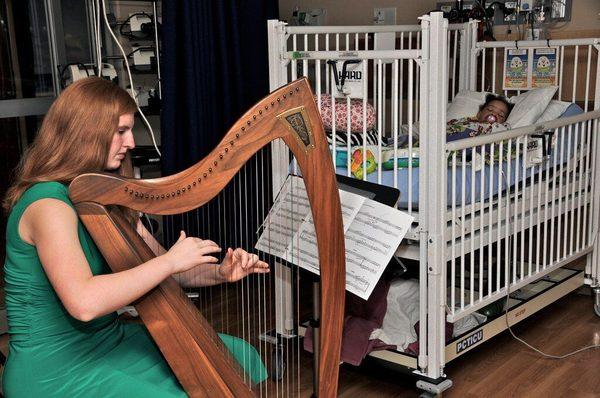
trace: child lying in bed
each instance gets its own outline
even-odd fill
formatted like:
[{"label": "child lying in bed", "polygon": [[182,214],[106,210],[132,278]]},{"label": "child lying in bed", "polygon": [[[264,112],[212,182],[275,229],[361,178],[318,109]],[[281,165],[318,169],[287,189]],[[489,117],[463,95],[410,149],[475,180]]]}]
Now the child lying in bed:
[{"label": "child lying in bed", "polygon": [[[505,122],[514,105],[508,102],[506,98],[492,94],[487,94],[484,103],[480,106],[479,111],[475,116],[449,120],[446,129],[446,142],[507,130],[511,127]],[[378,160],[381,162],[381,167],[385,170],[392,170],[395,162],[398,168],[408,168],[409,159],[407,150],[409,140],[407,132],[398,137],[398,151],[394,151],[393,147],[387,146],[382,147],[382,158],[377,160],[375,154],[379,150],[374,146],[368,146],[367,151],[366,172],[371,173],[378,169]],[[358,178],[363,178],[364,170],[363,147],[352,150],[352,174]],[[413,149],[411,158],[413,167],[419,167],[418,148],[419,144],[418,133],[414,133],[412,145]],[[347,155],[343,148],[339,148],[336,153],[336,165],[343,167],[347,164]],[[467,150],[467,159],[471,162],[471,150]],[[398,157],[394,163],[394,155]]]},{"label": "child lying in bed", "polygon": [[[490,94],[486,96],[485,103],[481,105],[478,113],[473,117],[468,117],[457,119],[453,119],[447,122],[447,129],[448,141],[501,131],[511,127],[505,122],[514,105],[510,103],[503,97]],[[460,136],[453,136],[458,133]]]}]

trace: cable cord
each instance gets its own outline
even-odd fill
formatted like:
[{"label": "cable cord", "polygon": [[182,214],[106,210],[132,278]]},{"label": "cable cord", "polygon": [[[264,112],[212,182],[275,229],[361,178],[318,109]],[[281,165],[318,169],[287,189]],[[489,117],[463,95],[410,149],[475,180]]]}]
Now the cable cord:
[{"label": "cable cord", "polygon": [[117,45],[123,57],[126,67],[131,89],[131,95],[135,102],[138,111],[145,124],[149,130],[153,145],[155,150],[160,158],[162,155],[157,145],[157,144],[154,132],[150,124],[145,115],[140,108],[138,101],[135,95],[133,95],[134,86],[129,63],[128,58],[121,44],[110,26],[108,19],[106,15],[106,9],[105,0],[101,0],[102,4],[103,14],[105,25],[113,39]]},{"label": "cable cord", "polygon": [[[600,344],[589,345],[572,352],[561,355],[548,354],[533,346],[517,336],[513,331],[509,322],[508,316],[510,293],[508,285],[506,290],[505,315],[505,322],[508,330],[513,338],[544,357],[551,359],[555,359],[560,360],[590,349],[596,348],[600,348]],[[514,265],[511,260],[512,256],[512,244],[513,236],[511,235],[508,242],[509,248],[508,258],[510,263],[510,270]],[[507,179],[504,170],[500,170],[500,174],[502,175],[507,192],[509,194],[509,188]],[[510,206],[507,206],[507,220],[511,220]],[[517,151],[519,146],[517,142]],[[516,180],[515,184],[519,184]]]}]

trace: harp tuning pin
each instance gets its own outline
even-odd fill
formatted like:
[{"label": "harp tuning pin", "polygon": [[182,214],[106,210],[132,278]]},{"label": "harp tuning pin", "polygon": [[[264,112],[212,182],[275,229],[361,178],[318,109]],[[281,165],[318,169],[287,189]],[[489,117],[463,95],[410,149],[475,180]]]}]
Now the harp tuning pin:
[{"label": "harp tuning pin", "polygon": [[271,102],[271,106],[274,106],[274,102]]},{"label": "harp tuning pin", "polygon": [[[191,189],[191,185],[188,185],[187,189],[188,188],[189,191]],[[194,184],[195,186],[195,183]]]},{"label": "harp tuning pin", "polygon": [[180,195],[181,193],[181,191],[179,190],[177,190],[177,195]]},{"label": "harp tuning pin", "polygon": [[125,187],[124,190],[126,192],[128,192],[128,187]]},{"label": "harp tuning pin", "polygon": [[149,198],[149,194],[147,192],[145,195],[145,198]]},{"label": "harp tuning pin", "polygon": [[208,169],[209,173],[212,173],[213,169],[211,168]]},{"label": "harp tuning pin", "polygon": [[236,138],[239,138],[240,134],[238,133],[236,133]]},{"label": "harp tuning pin", "polygon": [[219,154],[219,158],[222,159],[223,159],[223,154]]},{"label": "harp tuning pin", "polygon": [[281,100],[280,98],[277,98],[277,99],[278,104]]},{"label": "harp tuning pin", "polygon": [[194,186],[196,186],[196,182],[195,181],[191,184]]},{"label": "harp tuning pin", "polygon": [[250,126],[251,125],[251,121],[247,121],[247,125]]},{"label": "harp tuning pin", "polygon": [[214,161],[213,165],[214,163],[214,166],[217,166],[218,162],[216,161]]},{"label": "harp tuning pin", "polygon": [[299,92],[299,87],[297,87],[295,88],[296,92]]},{"label": "harp tuning pin", "polygon": [[227,153],[229,149],[227,148],[225,148],[225,152]]},{"label": "harp tuning pin", "polygon": [[253,115],[253,119],[256,120],[256,115]]},{"label": "harp tuning pin", "polygon": [[241,130],[244,131],[245,131],[245,127],[241,127]]},{"label": "harp tuning pin", "polygon": [[262,115],[262,110],[259,110],[259,115]]},{"label": "harp tuning pin", "polygon": [[207,177],[207,173],[205,173],[203,175],[205,179]]},{"label": "harp tuning pin", "polygon": [[161,199],[164,199],[165,198],[165,194],[161,194]]},{"label": "harp tuning pin", "polygon": [[171,195],[173,198],[175,196],[175,192],[172,192]]},{"label": "harp tuning pin", "polygon": [[198,179],[198,183],[201,183],[201,179],[202,180],[200,176]]},{"label": "harp tuning pin", "polygon": [[183,194],[185,192],[186,190],[186,189],[184,186],[182,189]]},{"label": "harp tuning pin", "polygon": [[265,108],[265,110],[268,110],[268,105],[266,105]]},{"label": "harp tuning pin", "polygon": [[137,191],[135,193],[135,197],[138,197],[139,195]]},{"label": "harp tuning pin", "polygon": [[286,94],[283,94],[283,98],[286,99]]},{"label": "harp tuning pin", "polygon": [[166,197],[169,198],[170,196],[169,192],[168,194],[167,192]]},{"label": "harp tuning pin", "polygon": [[234,141],[230,141],[230,145],[233,146],[234,145]]},{"label": "harp tuning pin", "polygon": [[293,90],[289,92],[289,95],[292,96],[293,94]]}]

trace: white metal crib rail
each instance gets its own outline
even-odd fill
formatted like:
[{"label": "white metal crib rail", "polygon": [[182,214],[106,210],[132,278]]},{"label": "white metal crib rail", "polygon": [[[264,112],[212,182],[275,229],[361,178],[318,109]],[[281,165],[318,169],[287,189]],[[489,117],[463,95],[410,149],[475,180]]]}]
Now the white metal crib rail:
[{"label": "white metal crib rail", "polygon": [[[600,110],[505,132],[457,141],[446,144],[449,165],[450,215],[446,232],[450,264],[449,278],[448,321],[453,322],[514,291],[577,258],[592,253],[598,229],[598,191],[600,187],[597,157],[600,150],[598,135]],[[551,144],[551,149],[543,159],[528,159],[528,143],[540,136],[545,136],[544,143]]]},{"label": "white metal crib rail", "polygon": [[[421,170],[417,169],[419,160],[417,135],[419,131],[427,131],[427,110],[421,111],[421,106],[427,98],[422,98],[421,74],[423,67],[423,57],[427,58],[430,43],[423,32],[429,29],[429,22],[423,21],[421,25],[387,26],[289,26],[277,21],[269,21],[271,90],[302,76],[307,76],[312,83],[319,109],[327,108],[328,118],[331,122],[328,131],[332,144],[332,157],[338,168],[337,173],[353,176],[351,153],[357,149],[357,145],[352,145],[350,137],[360,136],[363,152],[372,151],[378,170],[371,175],[364,171],[359,178],[401,189],[401,196],[407,203],[406,210],[416,218],[416,224],[422,214],[415,212],[420,180]],[[450,25],[446,34],[449,48],[445,51],[446,76],[451,96],[468,85],[467,72],[468,62],[464,62],[472,46],[470,36],[472,23]],[[334,98],[335,83],[331,69],[327,65],[327,61],[362,60],[363,97]],[[400,169],[407,173],[405,185],[399,187],[399,167],[393,167],[385,183],[383,169],[384,157],[388,159],[387,163],[395,165],[401,162]],[[362,112],[359,123],[362,127],[360,132],[351,129],[351,108],[358,100],[361,104]],[[374,111],[374,129],[369,129],[367,110],[372,107]],[[346,112],[345,126],[338,123],[340,112]],[[362,157],[362,170],[367,170],[367,156]],[[376,143],[369,145],[367,135],[376,137]],[[400,148],[399,142],[402,138],[405,142],[404,147]],[[345,145],[339,143],[338,138],[346,141]],[[439,51],[441,44],[437,44],[435,51]]]}]

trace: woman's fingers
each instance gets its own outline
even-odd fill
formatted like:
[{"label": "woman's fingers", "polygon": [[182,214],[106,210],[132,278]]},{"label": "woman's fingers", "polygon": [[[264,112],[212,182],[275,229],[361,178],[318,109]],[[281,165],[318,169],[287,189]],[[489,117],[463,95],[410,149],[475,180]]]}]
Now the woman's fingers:
[{"label": "woman's fingers", "polygon": [[199,264],[204,264],[217,263],[219,262],[218,258],[217,258],[213,256],[202,256],[200,259]]},{"label": "woman's fingers", "polygon": [[219,247],[216,243],[211,240],[203,240],[198,238],[194,238],[196,243],[200,247],[214,246]]},{"label": "woman's fingers", "polygon": [[180,235],[176,243],[178,243],[183,240],[186,239],[186,235],[184,231],[182,231],[184,230],[180,231]]},{"label": "woman's fingers", "polygon": [[209,254],[212,253],[217,253],[222,251],[223,250],[219,247],[210,245],[212,246],[205,246],[198,249],[197,249],[200,254],[203,255]]}]

